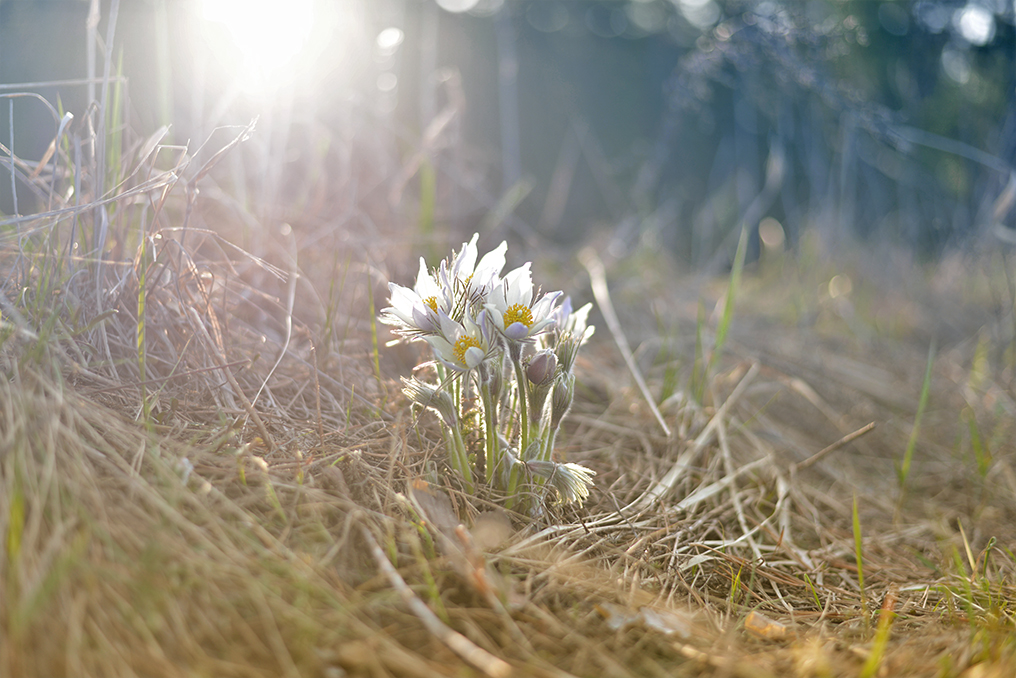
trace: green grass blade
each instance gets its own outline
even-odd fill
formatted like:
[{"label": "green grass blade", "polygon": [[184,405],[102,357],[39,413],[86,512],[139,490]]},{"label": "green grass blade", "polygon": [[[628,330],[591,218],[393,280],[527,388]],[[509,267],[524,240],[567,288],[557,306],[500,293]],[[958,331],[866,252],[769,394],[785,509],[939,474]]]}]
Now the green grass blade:
[{"label": "green grass blade", "polygon": [[927,363],[916,415],[914,420],[914,424],[905,451],[902,463],[898,469],[898,481],[902,492],[905,488],[911,468],[913,456],[921,425],[921,420],[929,398],[932,371],[936,349],[934,340],[929,348]]},{"label": "green grass blade", "polygon": [[868,615],[863,568],[862,539],[862,533],[858,510],[857,498],[855,494],[853,499],[852,512],[852,519],[853,533],[855,544],[855,555],[857,567],[858,581],[861,596],[862,612],[867,624]]},{"label": "green grass blade", "polygon": [[706,369],[704,361],[704,350],[703,331],[706,320],[705,307],[701,300],[700,299],[696,324],[696,337],[692,370],[691,383],[691,390],[697,403],[701,404],[704,396],[706,376]]},{"label": "green grass blade", "polygon": [[696,392],[698,401],[702,402],[706,384],[721,356],[733,318],[735,300],[741,279],[746,256],[748,233],[747,229],[742,226],[741,232],[730,275],[728,287],[724,300],[723,310],[717,327],[714,346],[707,365],[703,371],[701,381]]},{"label": "green grass blade", "polygon": [[136,327],[137,349],[137,355],[144,423],[146,427],[151,427],[151,402],[148,396],[146,380],[147,374],[146,319],[147,270],[148,266],[147,238],[142,234],[140,245],[138,276],[137,323]]},{"label": "green grass blade", "polygon": [[966,419],[967,427],[969,432],[972,451],[979,475],[983,478],[985,478],[992,462],[992,457],[989,450],[984,444],[976,418],[972,409],[968,407],[964,411],[962,417]]},{"label": "green grass blade", "polygon": [[890,610],[883,609],[880,614],[872,649],[860,673],[860,678],[874,678],[878,673],[882,665],[889,639],[892,624],[895,614]]},{"label": "green grass blade", "polygon": [[722,352],[733,317],[736,293],[739,287],[746,256],[747,242],[747,229],[742,227],[730,276],[730,280],[727,293],[725,298],[723,312],[717,329],[714,350],[710,363],[711,369]]}]

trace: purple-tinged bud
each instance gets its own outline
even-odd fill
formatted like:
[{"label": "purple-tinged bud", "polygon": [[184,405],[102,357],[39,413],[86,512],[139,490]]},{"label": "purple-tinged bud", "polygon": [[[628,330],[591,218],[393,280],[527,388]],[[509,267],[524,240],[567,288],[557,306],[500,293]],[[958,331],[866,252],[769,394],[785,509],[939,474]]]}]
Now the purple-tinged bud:
[{"label": "purple-tinged bud", "polygon": [[528,379],[534,384],[542,385],[550,382],[554,377],[556,372],[558,360],[553,351],[549,350],[542,350],[534,355],[530,360],[526,371]]}]

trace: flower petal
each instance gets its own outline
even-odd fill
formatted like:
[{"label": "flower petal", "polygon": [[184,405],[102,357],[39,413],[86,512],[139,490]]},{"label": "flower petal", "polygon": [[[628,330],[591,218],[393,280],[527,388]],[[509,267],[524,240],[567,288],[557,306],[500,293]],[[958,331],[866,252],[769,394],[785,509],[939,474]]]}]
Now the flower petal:
[{"label": "flower petal", "polygon": [[523,323],[519,322],[513,322],[504,329],[505,336],[514,341],[520,341],[526,339],[530,334],[530,328]]},{"label": "flower petal", "polygon": [[469,369],[473,369],[480,365],[486,357],[485,353],[481,348],[473,346],[467,349],[464,353],[464,357],[466,365]]}]

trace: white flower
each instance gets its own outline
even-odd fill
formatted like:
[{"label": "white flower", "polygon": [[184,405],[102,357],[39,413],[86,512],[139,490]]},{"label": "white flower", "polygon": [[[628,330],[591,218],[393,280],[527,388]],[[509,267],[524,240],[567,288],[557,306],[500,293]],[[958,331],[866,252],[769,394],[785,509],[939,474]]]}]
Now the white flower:
[{"label": "white flower", "polygon": [[455,371],[466,371],[476,368],[496,350],[497,344],[492,339],[485,311],[481,311],[475,321],[467,316],[460,322],[450,317],[441,309],[438,313],[440,324],[440,330],[437,334],[426,336],[425,340],[429,343],[439,361]]},{"label": "white flower", "polygon": [[530,271],[531,264],[527,263],[510,272],[502,279],[501,284],[494,287],[488,295],[486,307],[495,326],[508,339],[517,342],[526,340],[542,331],[554,322],[551,315],[557,298],[561,295],[560,291],[547,293],[534,303],[535,294]]},{"label": "white flower", "polygon": [[452,305],[452,295],[449,289],[441,285],[427,269],[424,260],[421,256],[419,270],[416,283],[413,290],[394,283],[389,283],[391,307],[382,309],[379,320],[383,323],[394,326],[397,333],[406,336],[416,336],[434,333],[440,329],[438,310],[450,312]]},{"label": "white flower", "polygon": [[556,321],[558,334],[570,333],[579,339],[580,343],[584,343],[593,333],[596,327],[587,325],[588,315],[592,307],[592,303],[587,303],[575,311],[572,310],[570,297],[566,297],[553,316]]},{"label": "white flower", "polygon": [[478,234],[474,234],[471,240],[463,245],[462,249],[451,257],[441,262],[437,275],[445,289],[450,290],[462,303],[456,306],[455,311],[449,314],[458,319],[474,306],[478,305],[496,283],[505,264],[505,254],[507,250],[507,244],[504,240],[497,248],[487,253],[476,263],[478,253],[476,245]]},{"label": "white flower", "polygon": [[588,315],[592,307],[592,303],[587,303],[576,311],[572,311],[570,298],[566,296],[560,306],[555,309],[552,315],[554,322],[554,329],[550,336],[544,342],[554,347],[564,372],[571,372],[576,357],[579,349],[595,331],[595,327],[587,324]]}]

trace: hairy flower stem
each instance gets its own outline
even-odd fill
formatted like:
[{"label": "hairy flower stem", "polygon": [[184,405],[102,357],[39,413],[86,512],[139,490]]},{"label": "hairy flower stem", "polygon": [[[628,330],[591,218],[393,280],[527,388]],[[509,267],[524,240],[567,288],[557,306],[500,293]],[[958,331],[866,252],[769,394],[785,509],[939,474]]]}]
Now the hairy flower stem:
[{"label": "hairy flower stem", "polygon": [[488,485],[493,484],[495,473],[499,470],[502,461],[496,433],[495,410],[495,404],[489,386],[486,382],[482,382],[480,386],[481,399],[483,403],[485,430],[485,478]]},{"label": "hairy flower stem", "polygon": [[457,445],[454,438],[453,431],[456,429],[453,427],[442,428],[442,433],[444,440],[445,446],[448,456],[448,462],[453,469],[458,469],[458,460]]},{"label": "hairy flower stem", "polygon": [[[520,461],[527,461],[524,457],[529,447],[530,437],[530,426],[527,390],[525,386],[527,377],[520,358],[516,357],[514,350],[511,356],[516,378],[516,390],[519,406],[520,441],[519,445]],[[522,463],[512,464],[509,475],[507,491],[506,508],[511,511],[515,503]]]},{"label": "hairy flower stem", "polygon": [[539,458],[542,461],[550,461],[559,427],[553,427],[555,428],[550,428],[542,442],[541,451]]},{"label": "hairy flower stem", "polygon": [[516,498],[515,494],[517,487],[519,477],[518,464],[514,464],[509,473],[509,480],[506,492],[505,506],[506,510],[511,511],[514,507]]},{"label": "hairy flower stem", "polygon": [[452,427],[452,431],[453,445],[449,456],[453,466],[462,476],[465,488],[470,493],[474,493],[474,488],[471,468],[468,462],[468,456],[465,447],[464,441],[459,427]]},{"label": "hairy flower stem", "polygon": [[517,390],[520,412],[519,420],[520,424],[520,439],[519,450],[523,455],[528,448],[529,444],[529,438],[530,424],[528,412],[528,403],[527,390],[525,387],[526,374],[521,362],[513,356],[512,360],[515,370],[517,385]]}]

